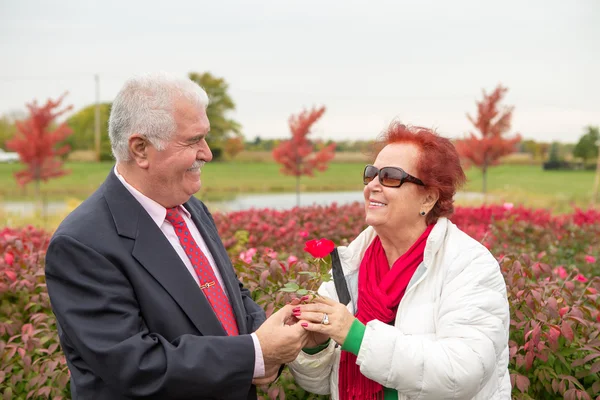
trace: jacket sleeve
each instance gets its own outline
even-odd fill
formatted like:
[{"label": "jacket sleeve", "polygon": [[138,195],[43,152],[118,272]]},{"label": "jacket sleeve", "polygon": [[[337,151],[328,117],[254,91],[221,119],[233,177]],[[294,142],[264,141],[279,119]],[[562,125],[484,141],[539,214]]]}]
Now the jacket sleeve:
[{"label": "jacket sleeve", "polygon": [[368,323],[357,361],[363,374],[386,387],[395,389],[411,398],[428,399],[465,399],[474,397],[493,375],[498,361],[498,357],[508,340],[509,309],[506,292],[506,287],[497,262],[487,250],[473,248],[470,253],[475,255],[466,260],[462,257],[451,264],[446,274],[441,292],[436,320],[436,335],[412,335],[404,334],[396,328],[375,320]]},{"label": "jacket sleeve", "polygon": [[[339,350],[335,342],[330,340],[329,346],[318,353],[311,355],[301,351],[298,356],[292,363],[288,364],[290,371],[294,377],[297,384],[304,389],[312,393],[326,395],[331,393],[330,382],[332,371],[336,358],[336,354]],[[338,299],[333,281],[322,283],[318,291],[319,294],[337,301]]]},{"label": "jacket sleeve", "polygon": [[231,393],[233,398],[245,398],[250,390],[255,361],[254,346],[250,335],[211,337],[186,334],[170,341],[158,334],[150,332],[145,324],[134,292],[127,278],[113,262],[89,247],[69,236],[63,235],[52,238],[46,257],[46,275],[47,287],[53,310],[69,346],[74,349],[73,362],[83,362],[89,370],[124,397],[152,399],[177,398],[185,399],[219,397],[225,392]]}]

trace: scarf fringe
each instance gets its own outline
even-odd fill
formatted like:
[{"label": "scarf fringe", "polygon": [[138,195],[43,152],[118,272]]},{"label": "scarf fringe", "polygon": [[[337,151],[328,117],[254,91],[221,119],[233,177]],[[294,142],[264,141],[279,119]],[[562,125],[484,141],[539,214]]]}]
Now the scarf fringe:
[{"label": "scarf fringe", "polygon": [[362,374],[359,367],[356,363],[357,357],[353,354],[346,351],[342,351],[340,363],[340,369],[339,394],[340,400],[383,400],[384,397],[383,386],[375,381],[369,379]]}]

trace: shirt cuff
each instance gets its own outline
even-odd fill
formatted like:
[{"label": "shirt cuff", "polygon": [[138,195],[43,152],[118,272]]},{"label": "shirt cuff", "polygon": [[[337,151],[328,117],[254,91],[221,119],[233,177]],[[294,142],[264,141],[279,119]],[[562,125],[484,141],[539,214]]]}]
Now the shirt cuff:
[{"label": "shirt cuff", "polygon": [[354,354],[354,355],[358,355],[366,329],[365,325],[357,319],[355,319],[352,324],[347,336],[342,347],[342,350],[350,352]]},{"label": "shirt cuff", "polygon": [[260,378],[264,377],[265,373],[265,367],[263,355],[259,340],[256,334],[252,332],[251,336],[253,340],[255,352],[255,362],[254,373],[253,378]]}]

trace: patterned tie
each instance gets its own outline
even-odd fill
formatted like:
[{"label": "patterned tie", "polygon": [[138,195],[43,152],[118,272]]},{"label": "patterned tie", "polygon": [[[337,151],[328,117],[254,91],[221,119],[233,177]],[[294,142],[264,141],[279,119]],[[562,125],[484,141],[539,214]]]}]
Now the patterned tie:
[{"label": "patterned tie", "polygon": [[183,218],[179,212],[178,207],[167,209],[166,220],[171,223],[187,256],[190,260],[200,282],[200,288],[210,303],[216,315],[229,336],[237,336],[239,332],[231,305],[215,275],[213,269],[210,265],[208,260],[192,236]]}]

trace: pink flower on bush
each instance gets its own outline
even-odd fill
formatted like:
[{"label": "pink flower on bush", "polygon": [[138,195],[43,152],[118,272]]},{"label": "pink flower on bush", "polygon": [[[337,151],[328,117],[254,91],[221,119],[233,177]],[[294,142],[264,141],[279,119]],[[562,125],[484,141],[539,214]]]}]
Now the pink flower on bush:
[{"label": "pink flower on bush", "polygon": [[554,274],[558,275],[560,279],[567,279],[565,278],[569,275],[568,274],[565,268],[561,265],[561,266],[556,267],[553,271]]},{"label": "pink flower on bush", "polygon": [[585,257],[585,261],[590,264],[592,264],[596,262],[596,258],[595,257],[590,255],[586,255]]},{"label": "pink flower on bush", "polygon": [[503,204],[503,208],[506,210],[510,210],[514,208],[514,204],[512,203],[507,202]]},{"label": "pink flower on bush", "polygon": [[308,237],[309,233],[308,232],[303,230],[304,231],[300,231],[299,233],[299,237],[300,236],[304,238]]},{"label": "pink flower on bush", "polygon": [[266,248],[265,250],[266,252],[266,256],[270,258],[275,259],[277,258],[278,254],[277,252],[270,248]]},{"label": "pink flower on bush", "polygon": [[14,256],[12,253],[8,252],[4,254],[4,259],[7,264],[11,266],[13,265],[14,261]]},{"label": "pink flower on bush", "polygon": [[574,279],[576,280],[584,283],[588,281],[588,280],[585,276],[581,274],[577,274],[575,278]]},{"label": "pink flower on bush", "polygon": [[247,263],[251,263],[254,255],[256,254],[257,250],[256,248],[251,248],[246,251],[239,254],[241,255],[239,256],[241,260]]},{"label": "pink flower on bush", "polygon": [[287,261],[290,266],[294,264],[298,261],[298,258],[296,256],[292,255],[290,255],[287,260]]},{"label": "pink flower on bush", "polygon": [[306,242],[305,245],[304,251],[310,253],[313,257],[318,258],[323,258],[330,254],[336,246],[333,241],[323,238],[318,240],[314,239]]}]

